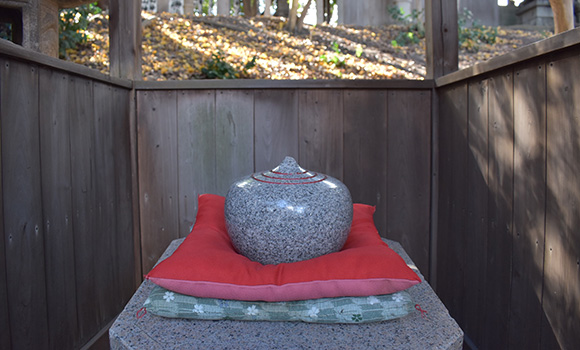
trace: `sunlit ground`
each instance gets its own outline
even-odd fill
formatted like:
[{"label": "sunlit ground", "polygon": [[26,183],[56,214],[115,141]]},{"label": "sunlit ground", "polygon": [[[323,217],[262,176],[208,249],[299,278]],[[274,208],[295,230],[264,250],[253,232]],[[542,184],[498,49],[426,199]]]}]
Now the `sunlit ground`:
[{"label": "sunlit ground", "polygon": [[[262,79],[423,79],[425,74],[424,39],[412,45],[394,45],[393,41],[405,28],[396,25],[376,27],[331,26],[325,25],[307,26],[303,34],[295,35],[283,30],[284,22],[279,18],[259,18],[178,16],[174,14],[154,14],[143,12],[143,26],[142,67],[144,80],[180,80],[205,78],[201,70],[214,55],[218,54],[237,71],[239,78]],[[88,44],[76,50],[69,50],[67,59],[96,69],[107,74],[109,69],[108,50],[108,19],[106,15],[96,15],[87,32]],[[499,28],[497,44],[493,45],[478,44],[476,48],[464,46],[460,53],[460,69],[545,37],[546,33],[506,30]],[[246,70],[242,67],[255,56],[255,67]]]}]

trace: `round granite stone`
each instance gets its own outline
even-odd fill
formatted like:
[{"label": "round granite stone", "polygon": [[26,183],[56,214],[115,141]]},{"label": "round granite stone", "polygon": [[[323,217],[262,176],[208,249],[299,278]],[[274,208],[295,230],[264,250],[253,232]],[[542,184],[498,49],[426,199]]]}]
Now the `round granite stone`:
[{"label": "round granite stone", "polygon": [[346,186],[338,180],[327,175],[305,170],[299,166],[293,158],[287,156],[280,165],[272,170],[253,174],[234,183],[227,193],[225,205],[225,216],[228,233],[236,250],[250,259],[265,264],[273,264],[294,262],[313,258],[340,250],[346,241],[351,226],[353,211],[351,195]]}]

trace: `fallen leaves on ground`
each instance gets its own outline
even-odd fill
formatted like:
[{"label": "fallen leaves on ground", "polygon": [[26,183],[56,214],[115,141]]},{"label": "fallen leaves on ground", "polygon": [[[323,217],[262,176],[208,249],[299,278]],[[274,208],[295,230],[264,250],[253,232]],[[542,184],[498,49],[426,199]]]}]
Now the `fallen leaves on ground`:
[{"label": "fallen leaves on ground", "polygon": [[[225,62],[240,72],[239,77],[254,79],[425,79],[425,40],[406,46],[393,45],[393,41],[406,27],[399,25],[371,27],[318,25],[305,27],[304,33],[296,34],[285,31],[283,18],[273,17],[244,18],[240,17],[179,15],[166,13],[156,14],[143,12],[142,55],[143,80],[183,80],[204,78],[202,68],[207,67],[207,62],[219,53]],[[498,28],[496,44],[479,43],[476,47],[460,47],[459,68],[464,68],[547,37],[548,33],[532,30]],[[93,17],[86,32],[88,43],[78,48],[68,50],[66,59],[98,70],[108,75],[109,69],[108,17],[105,13]],[[250,61],[256,56],[255,67],[244,71],[243,66]]]}]

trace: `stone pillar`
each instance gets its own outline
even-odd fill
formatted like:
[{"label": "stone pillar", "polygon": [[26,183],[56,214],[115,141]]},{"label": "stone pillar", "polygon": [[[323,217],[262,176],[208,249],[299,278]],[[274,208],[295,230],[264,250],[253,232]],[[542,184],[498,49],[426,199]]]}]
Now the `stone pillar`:
[{"label": "stone pillar", "polygon": [[192,0],[184,0],[183,2],[184,14],[189,14],[193,13],[193,8],[194,8]]},{"label": "stone pillar", "polygon": [[217,0],[217,15],[228,16],[229,16],[230,12],[230,1],[228,0]]},{"label": "stone pillar", "polygon": [[57,0],[21,0],[19,1],[0,1],[0,5],[19,10],[22,15],[22,40],[21,45],[26,48],[49,55],[49,56],[58,57],[59,33],[58,23],[59,7]]},{"label": "stone pillar", "polygon": [[316,24],[320,24],[324,22],[324,7],[323,5],[324,1],[322,0],[316,0],[316,4],[317,20]]},{"label": "stone pillar", "polygon": [[40,4],[38,15],[38,51],[47,55],[55,57],[58,57],[59,51],[59,7],[55,0],[42,0]]}]

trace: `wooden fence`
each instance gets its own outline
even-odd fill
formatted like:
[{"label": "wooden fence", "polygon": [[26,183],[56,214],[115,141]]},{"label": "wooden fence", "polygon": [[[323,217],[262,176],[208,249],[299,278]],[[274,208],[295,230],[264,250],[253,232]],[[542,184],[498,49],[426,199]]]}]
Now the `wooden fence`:
[{"label": "wooden fence", "polygon": [[44,57],[37,60],[46,64],[18,60],[10,56],[0,55],[0,253],[0,349],[71,349],[83,346],[107,327],[131,297],[136,285],[133,234],[130,122],[131,82],[115,82],[100,75],[101,79],[70,73],[80,69]]},{"label": "wooden fence", "polygon": [[377,205],[375,220],[382,235],[400,241],[426,275],[430,275],[438,293],[465,332],[468,346],[484,349],[523,348],[580,348],[580,111],[580,41],[578,29],[466,70],[426,82],[314,82],[135,82],[113,79],[75,65],[65,63],[0,42],[0,267],[0,348],[79,348],[92,343],[122,309],[144,273],[150,269],[170,240],[187,235],[195,219],[197,195],[204,192],[224,194],[234,178],[275,166],[285,155],[295,156],[304,167],[340,178],[351,189],[354,201]]},{"label": "wooden fence", "polygon": [[202,193],[226,194],[233,180],[254,172],[273,168],[287,155],[295,157],[302,166],[341,179],[349,187],[354,201],[378,206],[375,219],[381,235],[400,241],[426,275],[429,271],[430,223],[431,104],[431,82],[383,82],[356,89],[348,88],[349,83],[262,82],[241,84],[229,83],[230,88],[196,89],[191,87],[208,85],[191,82],[187,84],[141,82],[137,87],[141,242],[144,273],[149,271],[171,240],[188,234],[195,220],[197,196]]},{"label": "wooden fence", "polygon": [[450,75],[438,80],[440,126],[439,131],[439,195],[437,247],[437,292],[465,332],[467,345],[481,349],[580,349],[580,84],[580,47],[576,30],[463,72]]}]

